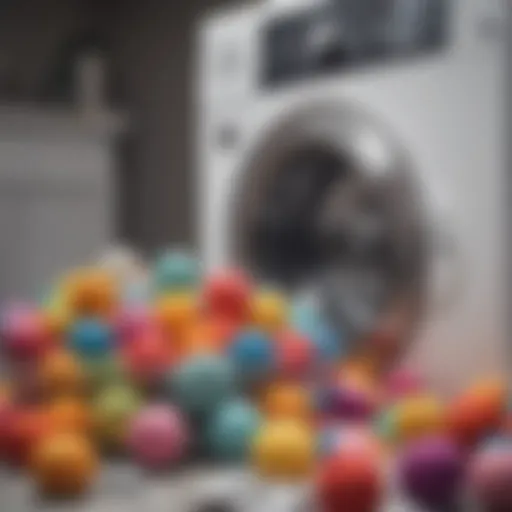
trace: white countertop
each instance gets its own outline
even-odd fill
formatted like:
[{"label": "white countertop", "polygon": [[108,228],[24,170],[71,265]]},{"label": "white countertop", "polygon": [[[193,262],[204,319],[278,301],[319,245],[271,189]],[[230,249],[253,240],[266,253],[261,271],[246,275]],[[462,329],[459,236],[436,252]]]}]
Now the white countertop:
[{"label": "white countertop", "polygon": [[[0,509],[8,511],[33,512],[195,512],[201,495],[208,495],[212,487],[233,489],[241,498],[240,512],[309,512],[305,497],[305,490],[296,491],[289,487],[271,486],[258,481],[255,477],[243,471],[223,470],[208,468],[191,468],[158,476],[145,476],[135,465],[128,463],[113,463],[103,467],[102,473],[91,494],[83,499],[63,502],[43,501],[37,497],[30,482],[26,477],[4,470],[0,474]],[[398,497],[397,493],[390,491],[390,497],[378,512],[423,512],[419,508]]]}]

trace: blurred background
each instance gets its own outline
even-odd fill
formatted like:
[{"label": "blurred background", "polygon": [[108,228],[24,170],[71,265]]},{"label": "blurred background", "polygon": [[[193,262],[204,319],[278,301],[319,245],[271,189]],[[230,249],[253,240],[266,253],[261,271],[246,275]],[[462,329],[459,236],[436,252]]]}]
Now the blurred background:
[{"label": "blurred background", "polygon": [[[215,56],[223,57],[223,33],[249,46],[243,37],[243,17],[225,25],[220,21],[204,48],[198,49],[198,33],[208,13],[232,6],[262,2],[237,0],[138,1],[104,0],[0,0],[0,241],[0,299],[39,295],[65,269],[96,257],[111,240],[121,241],[149,255],[168,245],[207,246],[206,260],[225,264],[231,230],[223,217],[241,218],[238,239],[247,254],[240,259],[251,268],[276,267],[280,278],[295,265],[315,275],[330,265],[335,270],[322,277],[337,294],[333,303],[347,303],[338,292],[345,290],[352,304],[363,280],[370,293],[396,270],[409,284],[421,259],[433,259],[406,234],[406,257],[413,265],[405,265],[396,240],[378,226],[367,237],[366,220],[359,211],[338,211],[340,197],[326,176],[325,186],[332,189],[334,208],[325,208],[330,220],[320,227],[305,225],[320,214],[316,194],[310,215],[295,196],[300,195],[295,162],[288,163],[294,177],[277,191],[276,212],[270,210],[271,199],[260,194],[252,203],[244,199],[251,196],[233,187],[227,174],[239,168],[238,155],[251,167],[243,142],[229,155],[208,139],[228,117],[232,128],[257,133],[260,117],[270,128],[262,154],[269,154],[275,132],[293,132],[309,128],[309,112],[283,126],[273,120],[294,102],[295,70],[309,78],[297,94],[322,95],[327,92],[337,101],[342,94],[384,122],[408,147],[421,180],[435,176],[442,193],[446,192],[453,222],[435,221],[439,225],[453,225],[463,252],[472,255],[478,268],[501,268],[493,261],[501,252],[501,203],[495,200],[504,158],[501,143],[503,101],[501,72],[503,44],[493,44],[499,37],[500,0],[489,2],[470,1],[362,2],[334,0],[324,3],[350,8],[339,20],[359,20],[371,36],[354,47],[354,61],[367,62],[357,51],[369,52],[368,72],[343,74],[350,58],[337,33],[320,40],[316,58],[289,51],[277,31],[264,58],[270,84],[292,80],[281,100],[278,91],[276,108],[265,104],[268,87],[261,87],[254,97],[241,88],[235,102],[230,90],[230,78],[214,74]],[[341,163],[300,154],[307,192],[323,167],[327,177]],[[260,176],[260,168],[280,176],[281,162],[257,162],[244,174]],[[378,60],[385,54],[412,57],[410,65],[394,67]],[[297,222],[285,221],[283,193],[291,205],[299,204]],[[370,28],[392,20],[385,46]],[[243,197],[242,211],[224,213],[224,205],[235,196]],[[307,253],[318,249],[320,238],[328,240],[325,250],[329,261]],[[200,97],[207,100],[201,106],[202,122],[194,127],[194,110]],[[364,253],[370,263],[360,272],[364,279],[353,278]],[[318,9],[308,21],[329,19],[329,10]],[[240,74],[249,76],[254,65],[249,55]],[[200,53],[205,79],[199,81],[195,70]],[[404,217],[406,193],[399,191],[400,209],[398,217]],[[201,185],[196,188],[197,167],[201,167]],[[482,270],[482,283],[493,280]],[[442,14],[452,4],[454,16]],[[196,166],[195,152],[205,161]],[[329,71],[340,72],[329,82]],[[446,40],[442,27],[450,23]],[[473,218],[465,214],[471,203]],[[319,125],[327,117],[319,113]],[[479,173],[481,167],[493,173]],[[490,257],[481,247],[489,247]]]},{"label": "blurred background", "polygon": [[[165,308],[172,284],[181,291],[181,273],[197,287],[199,267],[206,272],[235,265],[247,270],[258,286],[271,285],[290,294],[292,326],[323,343],[328,337],[339,351],[387,370],[401,357],[441,395],[456,392],[481,375],[510,375],[509,185],[512,151],[510,146],[511,10],[506,0],[0,0],[0,301],[26,299],[49,304],[69,284],[62,272],[97,261],[113,242],[134,248],[151,262],[147,273],[136,263],[120,280],[122,301]],[[246,304],[244,279],[231,281],[220,276],[220,303],[227,288],[228,303]],[[200,266],[183,254],[158,252],[180,245],[199,253]],[[502,420],[504,396],[499,385],[496,427]],[[306,328],[308,310],[319,312],[320,322]],[[99,283],[93,279],[85,287],[105,299]],[[160,288],[160,275],[180,278]],[[213,332],[199,330],[193,336],[214,338]],[[169,312],[182,311],[181,295]],[[208,279],[200,297],[209,296]]]},{"label": "blurred background", "polygon": [[[54,244],[62,246],[60,257],[67,267],[75,254],[95,252],[97,239],[110,235],[150,252],[169,243],[195,244],[193,177],[190,165],[192,80],[194,30],[200,16],[210,9],[235,2],[226,0],[148,1],[102,0],[1,0],[0,5],[0,180],[1,268],[6,270],[1,288],[2,297],[33,290],[34,280],[45,273],[50,280],[59,268]],[[91,202],[97,201],[97,208],[90,208]],[[106,195],[109,209],[105,211]]]}]

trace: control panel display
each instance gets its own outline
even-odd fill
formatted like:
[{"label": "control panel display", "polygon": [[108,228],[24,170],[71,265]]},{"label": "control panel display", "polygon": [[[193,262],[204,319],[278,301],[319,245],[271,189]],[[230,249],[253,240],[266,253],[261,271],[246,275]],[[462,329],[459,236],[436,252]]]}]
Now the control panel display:
[{"label": "control panel display", "polygon": [[302,79],[341,71],[350,68],[403,58],[420,57],[441,49],[447,39],[448,6],[449,0],[332,0],[315,9],[271,22],[263,32],[263,84],[268,88]]}]

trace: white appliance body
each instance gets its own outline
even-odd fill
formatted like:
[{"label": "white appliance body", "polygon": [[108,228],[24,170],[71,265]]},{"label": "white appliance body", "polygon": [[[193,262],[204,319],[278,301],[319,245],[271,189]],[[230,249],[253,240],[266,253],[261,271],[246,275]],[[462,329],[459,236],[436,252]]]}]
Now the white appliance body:
[{"label": "white appliance body", "polygon": [[477,377],[506,371],[508,362],[506,229],[507,103],[507,42],[500,24],[506,19],[506,2],[499,0],[452,0],[448,39],[444,47],[431,55],[389,65],[376,63],[308,79],[270,90],[259,85],[263,61],[261,38],[267,21],[292,13],[293,6],[276,8],[269,4],[221,13],[206,20],[201,27],[199,41],[197,146],[200,217],[199,224],[202,253],[208,269],[229,265],[233,257],[233,234],[230,228],[232,195],[238,193],[235,185],[246,165],[249,157],[269,129],[302,105],[316,101],[355,105],[387,127],[407,151],[412,163],[411,170],[420,183],[430,221],[448,228],[455,238],[460,256],[457,266],[463,276],[463,286],[450,308],[442,311],[433,303],[425,310],[409,356],[411,364],[419,366],[434,386],[443,391],[454,391]]}]

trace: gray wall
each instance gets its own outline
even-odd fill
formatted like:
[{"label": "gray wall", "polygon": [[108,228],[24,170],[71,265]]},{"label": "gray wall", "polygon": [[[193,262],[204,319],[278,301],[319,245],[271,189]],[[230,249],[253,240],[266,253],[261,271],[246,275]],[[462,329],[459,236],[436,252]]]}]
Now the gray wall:
[{"label": "gray wall", "polygon": [[151,251],[168,243],[195,243],[193,170],[191,166],[191,129],[190,108],[193,104],[191,77],[193,61],[192,45],[195,25],[204,11],[233,1],[224,0],[25,0],[11,0],[0,13],[0,80],[4,84],[0,94],[23,100],[38,98],[48,82],[48,73],[55,67],[61,45],[69,37],[87,27],[95,27],[105,38],[110,54],[113,99],[127,109],[132,119],[132,131],[120,148],[119,184],[123,198],[119,219],[119,230],[122,235],[142,248]]},{"label": "gray wall", "polygon": [[54,67],[62,42],[85,27],[88,21],[88,10],[82,0],[7,0],[0,3],[0,94],[11,99],[30,100],[39,96],[46,80],[50,69]]},{"label": "gray wall", "polygon": [[117,21],[113,24],[112,41],[114,70],[123,89],[120,93],[133,115],[134,141],[125,155],[125,172],[131,177],[126,181],[125,198],[126,223],[142,246],[153,249],[167,242],[194,242],[195,236],[193,170],[191,164],[191,121],[190,110],[193,103],[193,90],[192,81],[194,27],[204,10],[227,1],[198,0],[173,2],[151,0],[144,2],[133,2],[116,13]]}]

